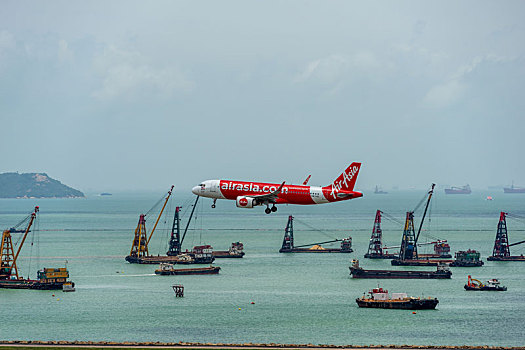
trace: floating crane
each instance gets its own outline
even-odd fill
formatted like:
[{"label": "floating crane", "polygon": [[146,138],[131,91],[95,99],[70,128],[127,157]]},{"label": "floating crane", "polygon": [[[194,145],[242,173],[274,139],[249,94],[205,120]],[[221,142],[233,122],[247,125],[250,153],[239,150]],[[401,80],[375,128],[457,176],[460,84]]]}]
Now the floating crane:
[{"label": "floating crane", "polygon": [[503,212],[500,212],[500,217],[493,249],[493,253],[492,256],[488,257],[487,260],[492,261],[525,261],[525,256],[522,255],[518,256],[510,256],[510,247],[513,246],[525,243],[525,240],[520,241],[510,244],[509,243],[506,220],[506,216],[512,216],[510,217],[520,218],[520,217]]},{"label": "floating crane", "polygon": [[[0,288],[19,289],[30,289],[57,290],[62,289],[65,284],[69,285],[74,291],[74,283],[67,281],[69,274],[66,268],[45,268],[38,271],[36,280],[26,279],[22,278],[19,274],[19,270],[17,264],[17,260],[28,235],[39,211],[39,207],[37,205],[33,212],[15,226],[15,230],[10,229],[3,231],[2,238],[2,243],[0,253]],[[13,246],[11,232],[21,232],[17,227],[28,221],[27,228],[23,231],[23,235],[17,249],[16,254]]]},{"label": "floating crane", "polygon": [[[414,210],[406,213],[406,219],[400,249],[399,258],[391,261],[391,264],[396,266],[399,265],[420,266],[437,265],[440,263],[448,263],[453,261],[451,260],[428,260],[428,256],[425,256],[425,261],[419,258],[417,247],[421,245],[418,241],[434,190],[435,184],[432,184],[428,194],[424,211],[417,233],[415,233],[414,220],[414,213],[421,205],[424,199],[418,204]],[[433,242],[436,243],[444,243],[442,242]]]},{"label": "floating crane", "polygon": [[[351,245],[352,241],[350,237],[343,239],[335,239],[327,241],[297,246],[294,245],[293,227],[293,223],[294,217],[290,215],[285,229],[285,234],[283,240],[282,246],[279,252],[282,253],[296,252],[301,253],[305,252],[310,253],[333,253],[331,252],[349,253],[353,252]],[[336,242],[341,242],[341,248],[325,248],[320,245],[322,244],[333,243]]]},{"label": "floating crane", "polygon": [[393,259],[398,256],[395,254],[389,254],[385,251],[389,248],[383,246],[382,242],[382,238],[381,219],[382,218],[381,214],[385,214],[381,210],[377,209],[374,224],[371,237],[369,243],[369,247],[367,252],[364,256],[365,258],[376,259]]}]

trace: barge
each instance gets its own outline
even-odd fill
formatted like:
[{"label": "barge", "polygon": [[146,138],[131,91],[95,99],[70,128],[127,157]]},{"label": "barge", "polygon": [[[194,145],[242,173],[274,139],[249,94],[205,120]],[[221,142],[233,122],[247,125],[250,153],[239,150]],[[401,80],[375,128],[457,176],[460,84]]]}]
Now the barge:
[{"label": "barge", "polygon": [[489,261],[525,261],[525,257],[523,254],[518,256],[512,256],[510,252],[510,247],[513,246],[525,243],[525,240],[513,243],[509,243],[509,240],[506,222],[506,216],[510,214],[504,212],[500,212],[500,218],[498,224],[496,236],[493,249],[493,254],[486,259]]},{"label": "barge", "polygon": [[499,281],[496,279],[492,279],[487,281],[486,284],[476,279],[471,278],[470,274],[466,285],[464,285],[465,290],[470,291],[507,291],[507,287],[505,286],[501,286]]},{"label": "barge", "polygon": [[450,279],[452,274],[452,273],[447,265],[438,265],[436,271],[418,271],[396,270],[366,270],[359,266],[359,260],[354,259],[351,266],[349,267],[352,278],[384,279]]},{"label": "barge", "polygon": [[[36,280],[26,279],[19,275],[18,271],[17,260],[39,210],[37,205],[33,212],[13,228],[3,231],[0,252],[0,288],[11,289],[26,289],[49,290],[58,290],[62,289],[64,284],[68,284],[74,287],[74,283],[66,280],[70,277],[67,268],[44,268],[38,271]],[[19,243],[15,254],[12,233],[14,232],[23,232],[23,236],[18,239]],[[19,230],[19,226],[28,221],[28,224],[25,230]]]},{"label": "barge", "polygon": [[231,246],[228,251],[213,251],[212,254],[214,258],[242,258],[245,254],[243,251],[243,243],[239,242],[235,242],[231,244]]},{"label": "barge", "polygon": [[218,274],[220,270],[220,267],[216,266],[205,267],[189,268],[179,269],[175,269],[173,264],[163,263],[159,265],[159,269],[155,270],[155,274],[160,275],[195,275],[214,274]]},{"label": "barge", "polygon": [[437,298],[420,298],[410,297],[405,293],[392,293],[392,296],[389,295],[388,291],[381,288],[375,288],[369,292],[369,297],[364,296],[355,300],[360,308],[372,308],[395,309],[421,310],[424,309],[435,309],[439,302]]},{"label": "barge", "polygon": [[[353,252],[352,245],[352,238],[350,237],[342,239],[337,239],[316,243],[297,246],[294,245],[293,226],[293,221],[294,217],[290,215],[285,230],[285,234],[283,240],[281,249],[278,251],[281,253],[349,253]],[[336,242],[341,242],[340,248],[326,248],[321,246],[320,244],[333,243]]]},{"label": "barge", "polygon": [[480,254],[478,251],[470,249],[466,251],[459,251],[455,253],[455,260],[449,264],[452,267],[478,267],[484,265],[484,262],[480,258]]}]

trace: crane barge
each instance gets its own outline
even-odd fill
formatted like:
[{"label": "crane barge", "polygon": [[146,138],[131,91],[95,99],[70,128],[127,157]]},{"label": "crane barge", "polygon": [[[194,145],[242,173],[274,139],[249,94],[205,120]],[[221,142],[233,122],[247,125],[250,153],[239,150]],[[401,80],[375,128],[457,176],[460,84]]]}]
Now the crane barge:
[{"label": "crane barge", "polygon": [[512,256],[510,253],[510,247],[525,243],[525,240],[524,240],[510,244],[509,241],[507,229],[506,218],[508,216],[513,216],[519,219],[519,217],[504,212],[500,212],[500,217],[493,249],[493,254],[486,259],[489,261],[525,261],[525,256],[521,255],[517,256]]},{"label": "crane barge", "polygon": [[[290,215],[285,230],[285,234],[283,240],[281,249],[278,251],[281,253],[292,253],[290,252],[299,253],[349,253],[353,252],[352,245],[352,241],[351,237],[346,238],[342,239],[335,239],[327,241],[315,243],[296,246],[294,244],[293,227],[293,223],[294,217]],[[340,248],[325,248],[320,245],[322,244],[333,243],[336,242],[341,242]]]},{"label": "crane barge", "polygon": [[24,231],[16,253],[13,246],[11,232],[16,231],[20,232],[22,230],[14,230],[10,229],[3,231],[2,238],[2,244],[0,254],[0,288],[13,289],[61,290],[65,284],[73,288],[75,283],[68,281],[69,275],[67,268],[44,268],[38,271],[36,280],[25,278],[19,275],[19,270],[17,264],[18,257],[39,211],[39,207],[37,205],[33,212],[25,219],[21,223],[28,221],[28,225]]},{"label": "crane barge", "polygon": [[169,248],[165,256],[160,255],[156,256],[149,254],[148,246],[166,206],[171,196],[174,186],[171,187],[167,194],[162,207],[150,234],[147,237],[146,224],[146,217],[153,208],[146,214],[141,214],[137,226],[129,255],[124,258],[128,263],[149,264],[158,264],[162,263],[179,264],[207,264],[213,262],[214,259],[212,255],[213,249],[210,245],[202,245],[193,247],[192,251],[182,251],[182,243],[185,237],[199,198],[199,196],[197,196],[182,237],[180,237],[180,207],[176,207],[174,217],[171,235],[169,243]]}]

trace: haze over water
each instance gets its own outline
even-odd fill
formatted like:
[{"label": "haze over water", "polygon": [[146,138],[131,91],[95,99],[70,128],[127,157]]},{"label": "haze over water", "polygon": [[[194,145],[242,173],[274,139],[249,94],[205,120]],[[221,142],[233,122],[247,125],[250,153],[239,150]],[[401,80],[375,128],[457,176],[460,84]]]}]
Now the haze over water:
[{"label": "haze over water", "polygon": [[[200,243],[210,243],[215,249],[226,250],[233,241],[244,242],[246,255],[243,259],[216,259],[222,271],[217,276],[157,276],[153,274],[156,265],[133,265],[125,262],[139,214],[145,212],[161,197],[161,193],[116,195],[109,197],[90,196],[86,199],[0,200],[0,227],[11,227],[30,211],[34,205],[40,205],[38,238],[27,240],[19,266],[24,277],[29,271],[32,278],[39,267],[62,267],[65,261],[77,288],[75,293],[46,291],[0,290],[3,317],[17,322],[5,322],[1,329],[0,339],[140,341],[258,342],[333,344],[422,344],[523,346],[523,315],[525,311],[523,262],[486,262],[482,268],[452,268],[452,280],[357,280],[349,277],[350,259],[357,258],[366,268],[392,268],[389,261],[364,259],[376,210],[380,209],[402,221],[406,210],[412,210],[424,195],[424,191],[396,191],[384,196],[366,193],[363,198],[340,203],[305,207],[280,205],[277,214],[265,215],[261,207],[252,210],[235,208],[233,202],[219,201],[216,209],[210,209],[211,200],[200,200],[196,218],[184,243],[184,249]],[[524,196],[490,192],[477,192],[464,196],[446,196],[437,188],[421,240],[447,239],[453,252],[470,248],[480,251],[484,260],[491,253],[500,210],[524,216]],[[440,301],[436,310],[419,311],[415,314],[408,310],[359,309],[354,300],[378,284],[392,292],[405,292],[413,296],[434,296]],[[294,215],[295,241],[296,245],[352,236],[354,254],[278,254],[288,215]],[[175,205],[184,204],[186,211],[195,197],[175,192],[168,208],[168,219],[162,221],[149,246],[152,254],[164,254]],[[507,292],[466,292],[463,288],[468,274],[481,280],[498,277],[508,288]],[[397,223],[383,219],[384,240],[387,245],[399,245],[403,228]],[[525,222],[508,218],[510,242],[525,240]],[[181,282],[185,287],[185,298],[176,298],[170,285]],[[511,253],[517,255],[525,252],[523,245],[511,247]],[[156,218],[152,214],[147,221],[149,231]],[[422,253],[431,252],[431,246],[419,248]],[[421,215],[421,208],[416,214],[416,226]],[[487,194],[494,197],[494,201],[485,201]],[[406,269],[434,269],[411,267]]]}]

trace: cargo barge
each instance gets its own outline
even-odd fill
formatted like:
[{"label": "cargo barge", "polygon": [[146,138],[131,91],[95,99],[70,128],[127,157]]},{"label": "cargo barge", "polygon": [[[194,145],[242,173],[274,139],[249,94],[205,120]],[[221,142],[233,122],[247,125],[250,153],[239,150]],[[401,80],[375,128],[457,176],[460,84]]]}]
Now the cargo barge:
[{"label": "cargo barge", "polygon": [[452,274],[447,265],[438,265],[436,271],[417,271],[395,270],[366,270],[360,267],[358,259],[354,259],[351,266],[349,267],[352,278],[384,279],[450,279]]},{"label": "cargo barge", "polygon": [[192,251],[187,251],[182,253],[178,255],[172,256],[169,255],[165,256],[144,256],[140,257],[128,256],[124,259],[129,263],[146,264],[158,264],[162,263],[181,264],[208,264],[212,263],[215,259],[213,256],[213,248],[209,245],[204,245],[202,246],[197,246],[193,247]]},{"label": "cargo barge", "polygon": [[[297,246],[294,245],[293,225],[293,221],[294,217],[290,215],[285,230],[285,234],[283,240],[281,249],[278,251],[281,253],[349,253],[353,252],[352,245],[352,238],[350,237],[342,239],[337,239],[316,243]],[[340,248],[326,248],[320,245],[322,244],[333,243],[335,242],[341,242]]]},{"label": "cargo barge", "polygon": [[235,242],[231,244],[231,246],[228,251],[213,251],[212,254],[214,258],[242,258],[245,254],[243,251],[243,243],[239,242]]},{"label": "cargo barge", "polygon": [[435,309],[439,302],[437,298],[420,298],[408,297],[406,293],[392,293],[392,296],[389,295],[388,291],[381,288],[375,288],[369,292],[369,297],[364,296],[355,300],[360,308],[372,308],[395,309],[421,310],[424,309]]},{"label": "cargo barge", "polygon": [[175,269],[173,264],[163,263],[159,265],[159,269],[155,270],[155,274],[160,275],[197,275],[214,274],[218,274],[221,268],[217,266],[203,267],[191,268],[179,269]]},{"label": "cargo barge", "polygon": [[391,265],[394,266],[437,266],[441,264],[449,264],[453,262],[453,260],[449,260],[441,259],[437,260],[433,259],[409,259],[403,260],[395,259],[391,261]]}]

